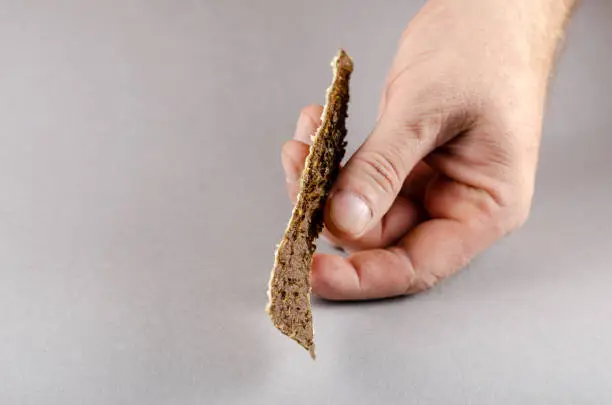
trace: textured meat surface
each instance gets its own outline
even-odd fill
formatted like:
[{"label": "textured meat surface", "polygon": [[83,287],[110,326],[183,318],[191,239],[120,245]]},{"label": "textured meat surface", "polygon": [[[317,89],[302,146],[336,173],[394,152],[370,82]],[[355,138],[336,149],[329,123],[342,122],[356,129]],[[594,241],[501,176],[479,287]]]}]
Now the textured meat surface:
[{"label": "textured meat surface", "polygon": [[267,310],[274,325],[284,334],[295,340],[309,352],[314,360],[315,350],[313,320],[310,302],[310,272],[313,255],[316,249],[316,241],[323,228],[323,209],[331,187],[337,176],[340,163],[345,153],[346,122],[349,98],[349,82],[354,63],[344,50],[340,50],[332,62],[333,72],[332,85],[328,88],[325,108],[322,115],[322,123],[315,136],[302,174],[300,192],[289,223],[276,252],[275,260],[268,291],[269,300]]}]

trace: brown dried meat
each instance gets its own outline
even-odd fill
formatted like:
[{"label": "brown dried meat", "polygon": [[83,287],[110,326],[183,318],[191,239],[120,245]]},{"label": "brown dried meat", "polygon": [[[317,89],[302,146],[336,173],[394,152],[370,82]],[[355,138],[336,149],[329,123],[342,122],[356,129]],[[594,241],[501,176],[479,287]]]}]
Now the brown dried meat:
[{"label": "brown dried meat", "polygon": [[345,138],[347,133],[346,122],[349,98],[349,83],[353,68],[353,60],[341,49],[332,62],[333,74],[333,81],[326,94],[326,103],[322,116],[322,123],[314,136],[301,178],[300,191],[291,218],[280,243],[277,247],[274,265],[269,283],[268,294],[269,301],[266,310],[275,326],[284,334],[295,340],[308,351],[313,359],[315,358],[314,332],[310,299],[311,288],[310,273],[313,255],[316,249],[316,241],[323,228],[323,211],[330,189],[338,174],[341,161],[344,157],[346,144]]}]

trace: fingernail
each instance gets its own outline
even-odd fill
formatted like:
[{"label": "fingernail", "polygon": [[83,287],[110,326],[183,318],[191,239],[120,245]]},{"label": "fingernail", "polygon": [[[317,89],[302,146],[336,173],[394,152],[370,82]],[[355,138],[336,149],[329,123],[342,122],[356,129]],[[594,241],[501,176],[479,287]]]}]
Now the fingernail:
[{"label": "fingernail", "polygon": [[371,209],[362,198],[350,192],[342,191],[332,197],[330,213],[332,221],[341,231],[354,236],[360,236],[364,231],[372,217]]},{"label": "fingernail", "polygon": [[294,139],[302,142],[308,144],[312,144],[312,137],[317,129],[312,119],[307,114],[301,113],[296,125],[296,129],[294,135]]}]

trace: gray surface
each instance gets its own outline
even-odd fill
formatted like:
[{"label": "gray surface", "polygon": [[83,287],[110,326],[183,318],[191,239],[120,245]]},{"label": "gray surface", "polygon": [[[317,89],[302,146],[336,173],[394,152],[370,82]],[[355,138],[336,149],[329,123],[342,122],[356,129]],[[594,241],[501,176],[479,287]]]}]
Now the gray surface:
[{"label": "gray surface", "polygon": [[376,404],[600,404],[612,402],[612,230],[612,91],[611,2],[586,0],[570,28],[568,48],[558,71],[549,106],[537,192],[531,220],[524,229],[495,246],[464,271],[428,293],[413,298],[358,305],[315,304],[319,360],[313,364],[307,354],[272,328],[264,313],[265,290],[275,246],[289,216],[279,158],[280,144],[291,135],[299,107],[322,100],[330,78],[328,63],[338,46],[345,46],[356,60],[350,125],[352,148],[370,130],[375,115],[378,92],[401,30],[422,2],[387,1],[383,7],[370,2],[287,2],[163,1],[33,2],[1,0],[0,5],[0,404]]}]

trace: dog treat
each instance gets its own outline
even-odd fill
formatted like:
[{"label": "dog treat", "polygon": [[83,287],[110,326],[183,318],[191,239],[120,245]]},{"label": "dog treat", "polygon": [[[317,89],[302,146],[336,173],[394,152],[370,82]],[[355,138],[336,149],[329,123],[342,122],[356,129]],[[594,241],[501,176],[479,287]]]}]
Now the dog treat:
[{"label": "dog treat", "polygon": [[309,351],[311,357],[315,359],[314,331],[310,300],[311,287],[310,274],[313,255],[316,249],[316,240],[323,228],[323,209],[331,187],[338,174],[341,161],[345,153],[346,122],[349,98],[349,83],[353,68],[353,61],[342,48],[332,62],[333,72],[333,81],[326,93],[326,104],[322,114],[322,123],[314,136],[301,178],[300,191],[288,225],[281,241],[276,250],[274,265],[268,287],[268,303],[266,309],[275,327]]}]

